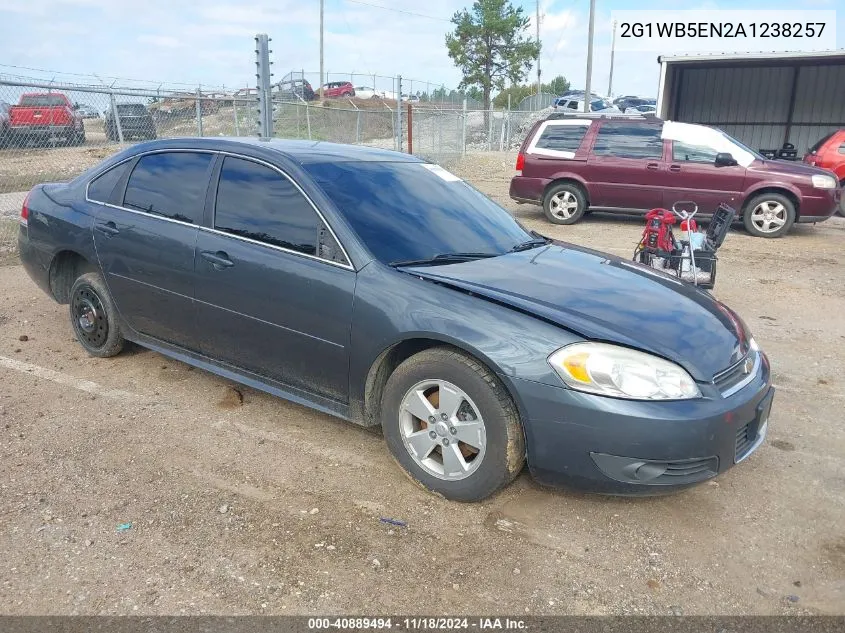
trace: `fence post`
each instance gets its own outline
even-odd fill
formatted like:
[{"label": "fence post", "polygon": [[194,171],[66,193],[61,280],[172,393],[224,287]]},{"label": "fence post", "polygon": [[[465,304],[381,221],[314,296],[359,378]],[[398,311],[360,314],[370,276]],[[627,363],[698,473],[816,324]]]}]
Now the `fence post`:
[{"label": "fence post", "polygon": [[511,96],[512,95],[508,94],[507,117],[507,130],[506,143],[508,147],[510,146],[511,126]]},{"label": "fence post", "polygon": [[310,140],[312,140],[311,127],[310,121],[309,106],[308,102],[305,103],[306,119],[308,138]]},{"label": "fence post", "polygon": [[492,151],[492,141],[493,127],[494,111],[491,106],[491,111],[486,111],[486,116],[490,117],[489,118],[488,137],[488,151]]},{"label": "fence post", "polygon": [[409,102],[407,105],[407,114],[408,136],[408,153],[413,155],[413,121],[412,104]]},{"label": "fence post", "polygon": [[202,120],[201,90],[199,85],[196,92],[197,97],[195,106],[196,112],[197,131],[199,137],[203,137]]},{"label": "fence post", "polygon": [[238,115],[237,108],[237,99],[233,97],[233,111],[235,131],[235,136],[240,136]]},{"label": "fence post", "polygon": [[499,148],[499,152],[504,151],[505,127],[505,120],[506,122],[505,114],[505,110],[506,109],[502,108],[502,119]]},{"label": "fence post", "polygon": [[399,75],[396,82],[397,94],[396,93],[397,105],[397,129],[396,133],[397,143],[397,151],[402,152],[402,98],[401,100],[402,81],[401,75]]},{"label": "fence post", "polygon": [[351,99],[348,99],[349,102],[356,111],[356,141],[355,139],[356,144],[360,143],[360,132],[361,114],[360,110]]},{"label": "fence post", "polygon": [[462,107],[462,118],[461,141],[461,154],[465,156],[466,150],[466,136],[467,100],[464,96]]},{"label": "fence post", "polygon": [[124,138],[119,113],[116,107],[116,101],[115,103],[114,93],[110,91],[109,94],[111,111],[114,119],[117,131],[119,143],[124,144]]}]

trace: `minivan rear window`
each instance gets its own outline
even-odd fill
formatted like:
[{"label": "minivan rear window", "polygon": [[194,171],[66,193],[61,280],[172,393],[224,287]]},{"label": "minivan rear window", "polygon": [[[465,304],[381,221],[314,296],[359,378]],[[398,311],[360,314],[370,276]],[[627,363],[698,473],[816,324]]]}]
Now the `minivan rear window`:
[{"label": "minivan rear window", "polygon": [[660,125],[654,125],[610,124],[606,123],[600,128],[595,140],[593,150],[593,154],[639,159],[661,159],[663,152],[663,143]]},{"label": "minivan rear window", "polygon": [[590,125],[547,125],[538,138],[535,147],[541,149],[571,152],[573,153],[577,151]]}]

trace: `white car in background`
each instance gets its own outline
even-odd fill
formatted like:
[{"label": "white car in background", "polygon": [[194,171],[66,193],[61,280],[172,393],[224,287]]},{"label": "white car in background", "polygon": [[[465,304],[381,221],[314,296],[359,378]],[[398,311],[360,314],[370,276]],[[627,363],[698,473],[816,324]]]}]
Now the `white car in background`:
[{"label": "white car in background", "polygon": [[624,112],[626,114],[656,114],[656,106],[651,104],[644,104],[642,105],[634,106],[626,108]]},{"label": "white car in background", "polygon": [[383,98],[384,94],[382,91],[377,91],[375,88],[366,86],[355,86],[354,89],[356,98],[369,99]]},{"label": "white car in background", "polygon": [[[568,98],[560,97],[554,107],[554,110],[568,112],[584,112],[584,105],[583,94],[579,97]],[[606,98],[594,96],[590,102],[590,112],[621,113],[621,110],[615,106]]]}]

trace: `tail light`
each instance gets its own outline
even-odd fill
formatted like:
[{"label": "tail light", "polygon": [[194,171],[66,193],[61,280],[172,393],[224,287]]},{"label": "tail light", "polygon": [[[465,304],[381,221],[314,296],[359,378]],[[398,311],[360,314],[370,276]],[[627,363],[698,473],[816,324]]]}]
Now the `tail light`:
[{"label": "tail light", "polygon": [[517,157],[516,165],[515,167],[517,172],[521,177],[525,162],[525,157],[523,153],[519,153]]},{"label": "tail light", "polygon": [[28,226],[29,210],[28,204],[29,198],[31,194],[28,193],[23,203],[21,210],[19,221],[22,226],[26,227]]}]

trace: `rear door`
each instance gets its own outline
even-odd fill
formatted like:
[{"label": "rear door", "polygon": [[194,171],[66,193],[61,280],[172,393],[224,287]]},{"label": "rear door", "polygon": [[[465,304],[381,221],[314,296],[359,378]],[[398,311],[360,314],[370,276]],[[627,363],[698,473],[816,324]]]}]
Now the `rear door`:
[{"label": "rear door", "polygon": [[[664,191],[663,205],[670,209],[675,202],[688,201],[695,202],[702,214],[712,214],[723,203],[736,207],[740,203],[746,175],[746,167],[750,162],[745,152],[734,146],[726,136],[717,130],[703,126],[670,122],[665,125],[665,135],[670,142],[670,157],[666,177],[666,187]],[[739,164],[732,166],[716,166],[715,159],[718,153],[731,153]]]},{"label": "rear door", "polygon": [[226,363],[284,384],[345,403],[348,398],[348,355],[351,317],[356,274],[331,231],[308,198],[290,178],[267,164],[241,157],[225,156],[219,174],[213,218],[199,234],[197,248],[197,281],[198,327],[202,335],[202,353]]},{"label": "rear door", "polygon": [[602,121],[595,137],[588,161],[588,176],[593,184],[591,196],[591,207],[640,211],[662,206],[666,172],[666,165],[664,161],[664,146],[661,134],[661,124],[624,121]]},{"label": "rear door", "polygon": [[[93,230],[95,246],[108,288],[123,319],[136,332],[190,349],[197,349],[193,299],[194,250],[211,171],[213,153],[190,151],[169,151],[147,154],[126,164],[127,173],[110,191],[114,206],[107,200],[99,202]],[[89,196],[105,197],[96,190],[109,188],[96,180],[89,187]]]}]

